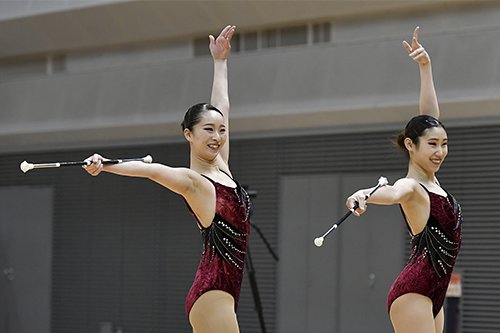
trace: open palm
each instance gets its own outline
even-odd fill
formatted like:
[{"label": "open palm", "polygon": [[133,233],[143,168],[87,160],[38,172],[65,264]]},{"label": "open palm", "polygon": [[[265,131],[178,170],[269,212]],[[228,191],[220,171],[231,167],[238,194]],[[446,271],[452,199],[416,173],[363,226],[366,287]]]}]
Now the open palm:
[{"label": "open palm", "polygon": [[231,49],[231,45],[230,42],[234,34],[235,30],[235,26],[227,25],[221,32],[217,38],[212,35],[209,36],[209,46],[211,54],[214,60],[220,60],[227,59]]}]

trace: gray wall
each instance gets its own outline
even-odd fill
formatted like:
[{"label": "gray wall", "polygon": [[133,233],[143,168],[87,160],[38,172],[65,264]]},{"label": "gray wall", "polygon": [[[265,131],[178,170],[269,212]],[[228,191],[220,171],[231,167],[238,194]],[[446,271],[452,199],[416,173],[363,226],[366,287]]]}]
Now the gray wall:
[{"label": "gray wall", "polygon": [[[232,109],[232,170],[241,182],[258,191],[254,220],[277,249],[280,238],[280,180],[283,176],[321,174],[404,174],[405,162],[394,153],[387,139],[415,113],[418,96],[418,71],[401,46],[401,40],[408,39],[415,25],[422,26],[421,38],[431,55],[443,118],[450,129],[451,153],[439,180],[464,204],[464,248],[457,264],[464,274],[463,332],[499,332],[500,324],[496,314],[500,311],[498,229],[500,119],[499,114],[500,50],[498,40],[500,7],[494,2],[458,1],[420,2],[364,2],[329,1],[313,6],[307,1],[286,6],[274,1],[219,2],[210,7],[205,1],[176,2],[110,1],[95,7],[90,0],[78,8],[65,3],[58,7],[38,7],[31,0],[28,7],[7,7],[7,1],[0,4],[3,47],[0,56],[0,186],[50,186],[54,188],[52,292],[51,322],[53,332],[94,332],[109,325],[127,332],[189,332],[183,309],[184,298],[193,277],[199,254],[199,235],[181,199],[152,183],[106,175],[93,179],[77,169],[37,170],[24,175],[18,170],[20,161],[78,160],[98,150],[112,157],[153,155],[156,160],[174,166],[187,166],[187,146],[180,143],[179,122],[187,106],[210,97],[211,59],[192,56],[192,39],[213,33],[226,23],[235,23],[241,32],[327,21],[332,23],[332,39],[330,43],[233,53],[229,62]],[[279,314],[276,301],[278,267],[254,232],[252,249],[269,332],[276,332]],[[243,332],[260,332],[248,285],[245,279],[239,315]],[[402,267],[399,261],[391,269]]]},{"label": "gray wall", "polygon": [[[194,275],[200,250],[200,241],[196,227],[181,199],[155,184],[143,180],[104,175],[94,179],[77,168],[54,170],[35,170],[23,175],[18,168],[21,161],[75,160],[84,157],[97,150],[111,157],[152,155],[156,161],[175,166],[187,165],[187,148],[185,144],[164,144],[147,146],[53,152],[3,155],[0,161],[0,186],[23,185],[48,185],[54,188],[52,332],[95,332],[101,322],[111,322],[129,332],[189,332],[183,309],[184,298]],[[493,332],[500,330],[500,299],[498,291],[500,254],[496,245],[499,241],[499,213],[496,204],[500,198],[499,184],[500,132],[498,126],[449,127],[450,154],[439,176],[441,182],[462,204],[464,219],[463,247],[457,266],[464,274],[463,318],[462,333]],[[312,135],[266,139],[233,140],[231,163],[233,173],[243,183],[258,191],[253,220],[262,230],[273,247],[279,249],[280,211],[280,178],[289,175],[335,174],[404,175],[406,162],[393,148],[390,142],[393,130],[351,134]],[[254,231],[251,240],[252,252],[269,332],[276,332],[278,311],[276,301],[278,267]],[[246,279],[243,288],[239,317],[243,332],[260,332],[249,288]],[[403,262],[392,262],[392,269],[402,268]],[[298,255],[280,252],[280,257]],[[318,230],[323,230],[324,225],[318,225]],[[398,251],[407,251],[405,246]],[[385,308],[385,303],[377,305]]]},{"label": "gray wall", "polygon": [[[436,85],[444,119],[463,123],[498,123],[500,68],[499,5],[421,9],[416,12],[399,12],[330,19],[332,39],[329,43],[261,50],[233,54],[230,59],[230,90],[232,105],[232,135],[259,137],[299,131],[315,132],[329,130],[354,131],[361,126],[383,128],[386,124],[402,121],[414,113],[418,99],[418,70],[401,46],[401,40],[409,38],[416,24],[421,26],[421,39],[432,56]],[[172,140],[178,138],[179,120],[187,106],[209,98],[212,70],[210,58],[193,58],[191,39],[199,35],[192,35],[170,43],[149,41],[144,44],[131,44],[118,48],[63,51],[67,68],[50,74],[0,76],[0,98],[3,104],[0,116],[0,152],[8,152],[83,147],[103,144],[116,145],[127,143],[159,143],[167,136]],[[260,31],[266,27],[255,26],[254,31]]]},{"label": "gray wall", "polygon": [[18,186],[0,187],[0,331],[4,333],[26,333],[35,332],[50,333],[51,295],[51,288],[53,204],[53,190],[48,187]]},{"label": "gray wall", "polygon": [[[351,217],[336,230],[326,237],[322,247],[318,248],[313,245],[313,240],[322,235],[342,216],[346,213],[345,200],[348,195],[360,188],[371,187],[381,175],[365,173],[315,174],[292,175],[281,177],[280,188],[280,209],[279,238],[280,250],[283,255],[278,266],[278,289],[277,320],[278,332],[322,332],[339,333],[362,332],[390,332],[392,328],[385,305],[388,290],[401,268],[398,264],[404,262],[405,252],[400,250],[405,246],[405,225],[398,207],[371,206],[361,218]],[[384,173],[387,178],[393,181],[401,176]]]}]

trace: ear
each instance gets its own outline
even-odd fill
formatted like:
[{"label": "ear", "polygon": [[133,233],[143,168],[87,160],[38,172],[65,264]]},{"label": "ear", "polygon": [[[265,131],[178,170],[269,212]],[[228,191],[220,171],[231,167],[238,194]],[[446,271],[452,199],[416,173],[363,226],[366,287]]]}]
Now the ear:
[{"label": "ear", "polygon": [[187,141],[190,142],[192,141],[192,132],[187,128],[186,127],[183,131],[184,136]]},{"label": "ear", "polygon": [[413,151],[415,146],[412,140],[408,137],[404,139],[404,144],[406,148],[409,151],[407,152],[411,152]]}]

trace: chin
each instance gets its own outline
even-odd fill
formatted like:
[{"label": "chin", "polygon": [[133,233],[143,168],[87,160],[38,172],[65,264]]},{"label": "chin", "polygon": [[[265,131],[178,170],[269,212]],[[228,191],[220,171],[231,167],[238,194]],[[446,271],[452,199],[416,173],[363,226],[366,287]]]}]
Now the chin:
[{"label": "chin", "polygon": [[204,156],[204,159],[210,162],[212,162],[216,159],[219,154],[220,153],[216,153],[214,154],[208,154]]}]

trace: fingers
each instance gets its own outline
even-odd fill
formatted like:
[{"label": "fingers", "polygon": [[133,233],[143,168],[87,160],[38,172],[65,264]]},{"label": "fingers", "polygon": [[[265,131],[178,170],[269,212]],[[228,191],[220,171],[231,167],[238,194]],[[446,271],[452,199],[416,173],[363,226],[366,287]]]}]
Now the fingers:
[{"label": "fingers", "polygon": [[423,63],[424,64],[428,62],[428,56],[426,52],[424,52],[414,57],[413,60],[414,60],[419,63]]},{"label": "fingers", "polygon": [[359,216],[365,212],[366,210],[366,200],[364,196],[361,196],[357,201],[358,207],[353,213],[354,215]]},{"label": "fingers", "polygon": [[404,41],[403,40],[402,44],[405,49],[410,53],[412,52],[412,49],[408,42]]},{"label": "fingers", "polygon": [[413,60],[420,64],[424,65],[430,62],[430,58],[427,52],[424,48],[420,46],[420,47],[415,50],[414,51],[409,53],[409,56],[412,57]]},{"label": "fingers", "polygon": [[364,196],[365,195],[353,195],[347,199],[346,205],[349,210],[353,210],[356,206],[356,208],[353,212],[354,215],[359,216],[365,212],[366,210],[366,200]]},{"label": "fingers", "polygon": [[425,49],[422,47],[420,47],[416,49],[409,54],[409,56],[413,58],[426,53]]},{"label": "fingers", "polygon": [[227,26],[223,28],[223,29],[220,33],[218,37],[226,37],[226,36],[228,32],[232,27],[231,25],[227,25]]},{"label": "fingers", "polygon": [[218,41],[221,40],[226,41],[230,41],[234,33],[235,27],[236,26],[228,25],[220,32],[216,40]]},{"label": "fingers", "polygon": [[99,175],[103,168],[103,163],[102,165],[103,157],[97,154],[95,154],[90,157],[84,160],[89,164],[81,166],[87,171],[87,172],[93,176],[95,176]]},{"label": "fingers", "polygon": [[414,40],[418,43],[419,28],[420,30],[419,26],[417,26],[414,31],[413,34],[413,40]]},{"label": "fingers", "polygon": [[219,36],[226,38],[230,38],[234,32],[235,28],[235,26],[233,25],[228,25],[222,30]]},{"label": "fingers", "polygon": [[412,49],[415,49],[421,47],[421,45],[415,37],[413,37],[412,40]]},{"label": "fingers", "polygon": [[220,40],[219,39],[230,41],[233,36],[235,32],[235,29],[236,27],[232,25],[227,25],[220,33],[216,40]]},{"label": "fingers", "polygon": [[230,42],[235,32],[235,28],[236,28],[235,26],[231,26],[231,27],[227,32],[225,37],[228,42]]},{"label": "fingers", "polygon": [[422,47],[420,43],[418,42],[419,30],[420,29],[419,26],[417,26],[414,31],[412,36],[411,45],[407,42],[405,41],[403,41],[403,47],[410,53],[419,48]]},{"label": "fingers", "polygon": [[421,46],[418,41],[419,31],[419,27],[417,26],[414,31],[412,38],[412,47],[413,49],[417,48]]},{"label": "fingers", "polygon": [[213,35],[209,35],[209,46],[212,57],[216,60],[227,59],[228,56],[231,49],[231,45],[230,42],[235,32],[235,26],[231,25],[227,25],[220,33],[216,39]]}]

